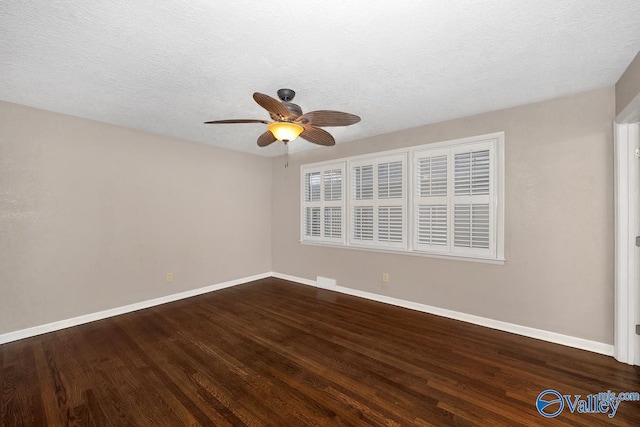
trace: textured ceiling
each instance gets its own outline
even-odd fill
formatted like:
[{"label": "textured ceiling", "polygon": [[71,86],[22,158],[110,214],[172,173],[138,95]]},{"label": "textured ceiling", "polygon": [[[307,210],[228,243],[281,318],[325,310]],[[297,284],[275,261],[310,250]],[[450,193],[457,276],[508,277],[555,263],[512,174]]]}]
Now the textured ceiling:
[{"label": "textured ceiling", "polygon": [[[350,1],[346,0],[300,1],[121,0],[105,1],[67,0],[3,0],[0,4],[0,99],[7,101],[243,151],[270,156],[283,154],[282,143],[260,150],[254,141],[266,128],[262,124],[203,125],[202,121],[232,118],[268,119],[268,114],[250,97],[255,90],[276,97],[277,88],[290,87],[298,93],[294,101],[305,110],[332,109],[361,115],[362,122],[347,128],[328,128],[339,144],[360,138],[612,85],[616,82],[640,48],[640,0],[512,0]],[[312,144],[300,139],[291,143],[292,151],[313,148]]]}]

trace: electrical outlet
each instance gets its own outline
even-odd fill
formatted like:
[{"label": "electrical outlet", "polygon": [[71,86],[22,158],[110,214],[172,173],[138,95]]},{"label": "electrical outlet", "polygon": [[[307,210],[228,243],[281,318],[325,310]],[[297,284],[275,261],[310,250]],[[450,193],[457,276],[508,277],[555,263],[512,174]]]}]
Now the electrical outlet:
[{"label": "electrical outlet", "polygon": [[382,282],[385,283],[389,283],[389,274],[387,273],[382,273]]},{"label": "electrical outlet", "polygon": [[167,273],[166,276],[166,282],[172,282],[173,280],[173,273]]}]

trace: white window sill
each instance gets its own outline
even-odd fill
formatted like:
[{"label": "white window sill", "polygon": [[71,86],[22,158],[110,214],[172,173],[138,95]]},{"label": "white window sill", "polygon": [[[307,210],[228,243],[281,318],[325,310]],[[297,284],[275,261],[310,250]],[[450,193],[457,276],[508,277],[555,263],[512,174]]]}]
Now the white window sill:
[{"label": "white window sill", "polygon": [[350,246],[339,244],[334,244],[321,242],[305,241],[299,241],[300,244],[314,246],[336,248],[351,250],[356,250],[372,252],[385,253],[399,255],[405,255],[456,261],[474,262],[478,263],[498,265],[505,265],[505,258],[492,258],[480,257],[476,255],[469,255],[455,254],[457,255],[409,251],[408,250],[400,249],[395,250],[391,248],[386,248],[382,249],[378,248],[354,246],[355,245]]}]

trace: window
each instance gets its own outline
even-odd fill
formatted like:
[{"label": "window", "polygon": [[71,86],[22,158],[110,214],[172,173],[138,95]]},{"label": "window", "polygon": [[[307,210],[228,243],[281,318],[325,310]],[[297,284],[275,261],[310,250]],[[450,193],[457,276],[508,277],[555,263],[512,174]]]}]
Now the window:
[{"label": "window", "polygon": [[449,251],[449,223],[448,214],[449,210],[448,195],[448,149],[436,149],[423,152],[419,152],[414,155],[415,192],[413,204],[415,210],[414,239],[414,248],[421,251],[442,253]]},{"label": "window", "polygon": [[504,133],[488,135],[430,144],[405,149],[349,158],[328,164],[304,165],[302,169],[303,189],[302,195],[301,242],[331,244],[368,250],[388,250],[411,253],[415,255],[441,256],[498,261],[504,261],[504,201]]},{"label": "window", "polygon": [[406,208],[405,183],[406,155],[395,155],[350,162],[351,182],[349,222],[351,226],[350,242],[354,245],[402,248],[406,248]]},{"label": "window", "polygon": [[319,168],[303,169],[302,174],[303,193],[302,198],[302,240],[335,243],[344,243],[344,163],[338,163]]},{"label": "window", "polygon": [[415,240],[414,249],[418,251],[442,253],[475,255],[495,257],[495,247],[493,243],[495,231],[494,220],[495,214],[492,202],[495,185],[491,185],[494,173],[491,160],[491,153],[495,151],[490,140],[475,143],[431,149],[427,148],[414,151],[415,176],[414,217]]}]

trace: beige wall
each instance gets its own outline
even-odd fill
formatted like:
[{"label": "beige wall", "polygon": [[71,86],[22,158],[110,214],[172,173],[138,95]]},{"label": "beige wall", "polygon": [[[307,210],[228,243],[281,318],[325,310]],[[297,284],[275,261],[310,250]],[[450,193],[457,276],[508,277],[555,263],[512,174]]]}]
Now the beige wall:
[{"label": "beige wall", "polygon": [[[456,120],[291,155],[290,166],[285,170],[282,158],[267,159],[7,103],[0,102],[0,330],[0,334],[273,270],[310,279],[319,275],[337,279],[339,285],[605,343],[613,343],[613,171],[611,125],[615,110],[614,87],[563,98]],[[499,131],[506,132],[506,262],[504,266],[299,245],[299,164],[307,163]],[[390,273],[390,285],[380,284],[380,272]],[[174,272],[175,282],[165,283],[166,272]]]},{"label": "beige wall", "polygon": [[615,85],[616,109],[616,115],[618,115],[635,97],[640,96],[640,52],[639,52]]},{"label": "beige wall", "polygon": [[[613,165],[612,124],[615,108],[614,87],[379,136],[330,148],[322,148],[292,155],[288,169],[284,169],[281,157],[273,160],[272,234],[274,271],[314,280],[317,275],[337,279],[338,285],[498,320],[610,344],[613,343],[613,230]],[[300,164],[488,133],[505,130],[506,172],[506,216],[505,265],[494,265],[304,245],[299,244],[299,182]],[[383,285],[380,281],[381,271],[390,273],[390,285]]]},{"label": "beige wall", "polygon": [[[271,161],[267,159],[12,104],[0,102],[0,334],[269,271],[271,267]],[[174,272],[174,283],[165,282],[166,272]]]}]

